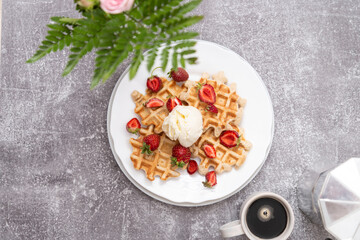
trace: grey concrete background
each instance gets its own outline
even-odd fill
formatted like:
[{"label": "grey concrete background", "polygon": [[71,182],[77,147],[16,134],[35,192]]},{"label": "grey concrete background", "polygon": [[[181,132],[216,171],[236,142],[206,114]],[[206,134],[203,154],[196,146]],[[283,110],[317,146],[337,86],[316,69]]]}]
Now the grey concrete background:
[{"label": "grey concrete background", "polygon": [[205,19],[193,28],[201,33],[199,38],[221,44],[235,51],[249,61],[262,77],[272,98],[275,112],[275,136],[270,154],[263,168],[250,184],[231,198],[210,206],[194,208],[173,207],[148,197],[130,183],[119,169],[112,155],[107,138],[106,117],[108,102],[115,83],[128,64],[124,63],[107,83],[92,91],[88,90],[93,68],[93,55],[87,56],[68,77],[62,78],[61,74],[67,60],[67,52],[55,53],[32,65],[25,64],[25,60],[31,56],[44,36],[49,17],[55,15],[76,16],[71,0],[3,0],[0,94],[0,239],[219,239],[219,226],[237,218],[240,205],[247,196],[255,191],[264,190],[272,191],[286,197],[294,208],[296,219],[296,226],[290,239],[324,239],[329,236],[323,229],[310,223],[297,208],[296,187],[303,171],[322,161],[329,165],[340,163],[351,157],[360,155],[360,5],[359,1],[255,0],[228,1],[204,0],[196,12],[204,15]]}]

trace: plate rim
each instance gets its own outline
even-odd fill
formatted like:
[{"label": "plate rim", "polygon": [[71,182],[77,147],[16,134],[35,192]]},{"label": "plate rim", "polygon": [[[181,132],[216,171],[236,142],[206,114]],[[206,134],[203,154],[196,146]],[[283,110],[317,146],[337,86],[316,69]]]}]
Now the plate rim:
[{"label": "plate rim", "polygon": [[[174,202],[151,192],[143,187],[133,179],[122,164],[121,159],[117,154],[114,147],[114,142],[110,133],[111,112],[114,100],[115,94],[120,84],[125,76],[129,72],[130,64],[120,76],[117,81],[110,97],[107,112],[107,133],[110,146],[111,150],[116,162],[120,169],[131,182],[140,190],[147,195],[159,201],[169,204],[177,206],[187,207],[191,207],[204,206],[216,203],[226,199],[234,195],[247,186],[252,179],[258,174],[260,170],[263,166],[269,154],[272,144],[274,136],[274,131],[275,121],[273,105],[268,89],[265,84],[261,77],[251,64],[236,52],[226,47],[216,43],[209,41],[197,39],[194,39],[194,41],[217,46],[230,53],[234,54],[249,65],[254,71],[261,83],[265,88],[267,97],[271,105],[271,115],[272,121],[271,132],[271,136],[269,144],[267,147],[265,155],[261,163],[254,173],[248,178],[246,182],[232,192],[220,198],[201,202],[200,203],[182,202]],[[149,50],[144,53],[145,57],[148,54]]]}]

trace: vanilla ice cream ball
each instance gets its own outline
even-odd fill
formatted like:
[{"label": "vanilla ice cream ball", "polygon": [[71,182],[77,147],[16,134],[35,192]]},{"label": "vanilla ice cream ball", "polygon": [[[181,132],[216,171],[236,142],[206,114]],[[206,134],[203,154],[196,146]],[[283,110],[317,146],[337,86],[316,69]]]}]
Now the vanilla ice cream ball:
[{"label": "vanilla ice cream ball", "polygon": [[203,130],[203,122],[202,115],[199,110],[194,107],[190,106],[185,106],[179,105],[174,108],[164,120],[162,127],[162,129],[168,137],[172,140],[179,140],[180,144],[185,147],[189,147],[197,141],[202,134]]}]

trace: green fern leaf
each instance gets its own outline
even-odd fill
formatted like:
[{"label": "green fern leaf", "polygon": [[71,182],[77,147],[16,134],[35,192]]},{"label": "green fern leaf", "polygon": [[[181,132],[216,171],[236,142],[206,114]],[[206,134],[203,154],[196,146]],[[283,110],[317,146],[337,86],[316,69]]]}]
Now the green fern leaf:
[{"label": "green fern leaf", "polygon": [[[25,62],[30,63],[32,63],[37,61],[48,54],[49,53],[53,51],[54,52],[64,49],[60,47],[60,43],[62,47],[62,42],[71,34],[71,30],[67,27],[67,25],[59,23],[55,23],[53,24],[49,24],[48,27],[54,30],[50,30],[49,29],[48,34],[45,38],[47,40],[42,41],[42,42],[35,54],[29,59]],[[58,18],[53,18],[56,19]]]},{"label": "green fern leaf", "polygon": [[130,79],[132,79],[134,78],[139,67],[144,57],[143,58],[143,54],[141,50],[139,50],[135,52],[135,55],[131,64],[129,74]]},{"label": "green fern leaf", "polygon": [[177,69],[178,65],[178,54],[174,48],[174,51],[172,55],[172,68]]},{"label": "green fern leaf", "polygon": [[186,48],[190,48],[196,45],[196,42],[194,41],[183,41],[179,43],[177,44],[176,44],[174,48],[177,49]]},{"label": "green fern leaf", "polygon": [[154,64],[155,60],[157,56],[157,51],[158,51],[157,47],[154,46],[149,52],[148,56],[147,57],[147,70],[150,72]]},{"label": "green fern leaf", "polygon": [[180,33],[177,33],[170,37],[169,40],[170,41],[186,40],[191,39],[198,36],[199,34],[195,32],[184,32]]},{"label": "green fern leaf", "polygon": [[82,57],[86,55],[89,51],[91,51],[93,46],[90,40],[89,42],[85,44],[85,45],[82,49],[78,48],[71,48],[71,51],[75,53],[70,55],[69,58],[68,62],[62,74],[62,76],[65,76],[69,74],[74,68]]},{"label": "green fern leaf", "polygon": [[[119,64],[125,60],[128,56],[128,53],[132,50],[131,45],[127,45],[120,54],[118,54],[116,58],[114,58],[112,63],[107,71],[106,70],[102,79],[104,83],[116,70]],[[143,57],[141,57],[139,61],[141,62],[143,59]],[[137,66],[136,70],[137,72],[137,68],[138,68]]]},{"label": "green fern leaf", "polygon": [[195,0],[191,1],[177,8],[174,13],[175,16],[184,15],[189,12],[195,9],[201,2],[201,0]]},{"label": "green fern leaf", "polygon": [[183,69],[184,67],[185,69],[186,63],[185,64],[185,59],[182,54],[180,58],[180,63]]},{"label": "green fern leaf", "polygon": [[166,32],[170,33],[179,31],[185,28],[195,24],[203,19],[203,16],[191,16],[189,17],[185,17],[178,20],[174,24],[170,25],[166,28]]},{"label": "green fern leaf", "polygon": [[161,67],[163,71],[165,71],[168,63],[169,53],[169,51],[170,47],[164,47],[161,54]]},{"label": "green fern leaf", "polygon": [[189,50],[185,50],[181,52],[181,54],[182,56],[196,53],[196,50],[190,49]]}]

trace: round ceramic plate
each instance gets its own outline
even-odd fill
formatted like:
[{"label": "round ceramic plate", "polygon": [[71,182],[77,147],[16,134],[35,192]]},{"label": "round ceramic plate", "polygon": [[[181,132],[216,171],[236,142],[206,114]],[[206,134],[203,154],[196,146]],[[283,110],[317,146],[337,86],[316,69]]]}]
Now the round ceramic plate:
[{"label": "round ceramic plate", "polygon": [[[142,63],[135,78],[130,81],[128,69],[123,73],[114,89],[109,103],[107,124],[109,140],[115,159],[122,171],[135,186],[150,196],[166,203],[183,206],[200,206],[218,202],[234,194],[243,188],[259,171],[266,159],[272,143],[274,120],[272,103],[266,88],[260,77],[250,64],[234,52],[224,47],[211,42],[197,40],[196,48],[198,60],[198,65],[188,65],[186,69],[190,75],[189,80],[199,80],[202,73],[207,72],[211,75],[223,70],[230,83],[236,82],[238,95],[247,100],[241,125],[245,130],[245,138],[254,144],[245,162],[239,169],[234,169],[229,172],[225,172],[217,176],[217,185],[211,189],[203,187],[204,176],[197,173],[190,176],[185,170],[180,170],[181,175],[177,178],[173,178],[163,181],[157,178],[153,181],[149,181],[142,170],[135,170],[130,157],[132,150],[129,139],[134,136],[126,131],[125,125],[132,117],[138,117],[134,112],[135,105],[130,96],[133,89],[144,93],[146,88],[146,80],[150,74],[146,69],[146,62]],[[162,76],[167,75],[158,69],[155,74]],[[160,62],[155,62],[155,66],[160,66]]]}]

